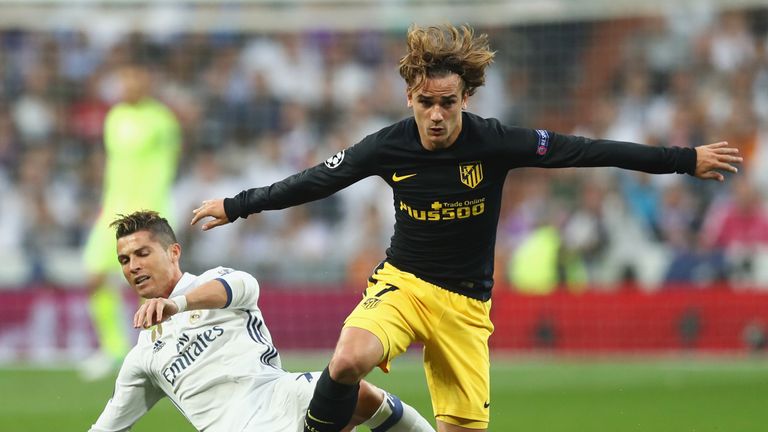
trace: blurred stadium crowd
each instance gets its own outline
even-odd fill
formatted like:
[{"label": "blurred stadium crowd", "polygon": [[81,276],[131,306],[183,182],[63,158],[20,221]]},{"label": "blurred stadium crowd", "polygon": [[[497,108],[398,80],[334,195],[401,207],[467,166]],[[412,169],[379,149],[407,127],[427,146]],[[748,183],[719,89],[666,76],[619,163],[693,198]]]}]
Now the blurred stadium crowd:
[{"label": "blurred stadium crowd", "polygon": [[[175,111],[184,129],[184,149],[175,191],[175,223],[185,248],[186,268],[197,271],[222,264],[253,271],[262,281],[360,285],[385,252],[394,222],[390,190],[381,179],[367,179],[325,200],[279,212],[268,212],[204,234],[188,225],[192,209],[203,199],[230,196],[245,188],[265,185],[316,163],[407,114],[404,85],[395,67],[404,50],[404,30],[389,32],[273,34],[184,34],[160,38],[134,33],[105,38],[84,32],[0,31],[0,287],[16,288],[41,283],[81,286],[80,250],[99,209],[103,161],[102,122],[116,95],[115,67],[137,57],[151,67],[156,95]],[[548,292],[555,289],[612,289],[630,283],[649,289],[675,286],[706,287],[724,281],[741,290],[768,286],[768,218],[763,201],[768,188],[768,8],[722,12],[704,9],[661,17],[484,28],[498,53],[484,86],[470,101],[469,111],[514,125],[663,146],[692,146],[724,140],[740,148],[746,162],[739,174],[720,184],[702,182],[687,176],[654,176],[614,169],[518,170],[510,173],[498,231],[496,283],[529,292]]]}]

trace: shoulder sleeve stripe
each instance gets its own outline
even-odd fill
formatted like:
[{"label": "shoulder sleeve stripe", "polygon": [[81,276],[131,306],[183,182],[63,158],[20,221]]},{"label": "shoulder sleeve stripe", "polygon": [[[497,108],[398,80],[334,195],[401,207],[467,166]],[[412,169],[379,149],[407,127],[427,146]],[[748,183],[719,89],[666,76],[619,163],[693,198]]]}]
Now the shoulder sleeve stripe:
[{"label": "shoulder sleeve stripe", "polygon": [[222,308],[222,309],[227,308],[231,304],[233,295],[232,292],[231,286],[229,284],[225,279],[221,278],[214,279],[222,283],[226,291],[227,296],[227,300],[225,304]]}]

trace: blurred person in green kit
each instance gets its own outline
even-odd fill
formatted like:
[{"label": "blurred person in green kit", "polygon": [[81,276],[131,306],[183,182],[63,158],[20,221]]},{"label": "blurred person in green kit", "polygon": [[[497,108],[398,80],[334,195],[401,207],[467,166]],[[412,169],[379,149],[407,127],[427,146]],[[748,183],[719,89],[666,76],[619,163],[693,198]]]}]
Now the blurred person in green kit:
[{"label": "blurred person in green kit", "polygon": [[129,339],[129,323],[124,313],[119,279],[113,280],[112,275],[120,275],[120,266],[115,258],[116,242],[113,230],[108,225],[120,214],[125,214],[144,209],[154,209],[167,219],[171,214],[171,189],[176,176],[180,146],[180,125],[170,109],[151,96],[151,83],[149,71],[140,64],[130,64],[121,67],[117,72],[121,96],[120,102],[111,108],[105,120],[104,130],[105,160],[101,211],[89,235],[84,251],[84,265],[88,274],[89,310],[99,343],[99,351],[80,365],[81,376],[88,380],[104,378],[116,369],[131,346]]}]

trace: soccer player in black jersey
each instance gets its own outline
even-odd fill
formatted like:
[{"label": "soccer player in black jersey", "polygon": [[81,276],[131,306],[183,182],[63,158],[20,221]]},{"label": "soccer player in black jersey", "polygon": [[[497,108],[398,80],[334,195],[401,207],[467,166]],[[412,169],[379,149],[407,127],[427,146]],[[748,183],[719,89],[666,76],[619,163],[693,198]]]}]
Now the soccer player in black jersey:
[{"label": "soccer player in black jersey", "polygon": [[407,36],[408,53],[400,60],[400,73],[407,84],[407,103],[414,115],[381,130],[317,165],[269,186],[246,190],[231,198],[204,201],[194,212],[192,224],[211,216],[202,229],[207,230],[265,210],[281,209],[323,198],[366,177],[378,175],[392,187],[397,224],[385,260],[371,276],[363,300],[347,318],[332,359],[319,380],[305,420],[305,431],[337,431],[348,422],[355,404],[358,382],[377,365],[386,371],[391,361],[415,341],[424,343],[424,366],[439,431],[486,430],[489,422],[489,358],[488,339],[494,329],[489,317],[495,241],[503,184],[508,170],[519,167],[584,167],[611,166],[654,173],[677,173],[724,181],[721,171],[736,172],[734,165],[743,161],[736,149],[723,142],[692,148],[668,148],[563,135],[549,131],[507,126],[494,119],[484,119],[465,111],[469,98],[485,81],[485,69],[494,58],[485,35],[476,36],[469,26],[421,27],[413,26]]}]

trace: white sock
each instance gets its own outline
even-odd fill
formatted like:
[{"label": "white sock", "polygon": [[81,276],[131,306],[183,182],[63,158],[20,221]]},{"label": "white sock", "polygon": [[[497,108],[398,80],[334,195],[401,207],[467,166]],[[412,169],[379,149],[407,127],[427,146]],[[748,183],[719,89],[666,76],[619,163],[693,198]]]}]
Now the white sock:
[{"label": "white sock", "polygon": [[388,393],[384,391],[384,400],[380,406],[371,418],[363,423],[370,428],[372,432],[434,432],[433,428],[428,421],[421,416],[414,408],[403,402],[396,396]]}]

